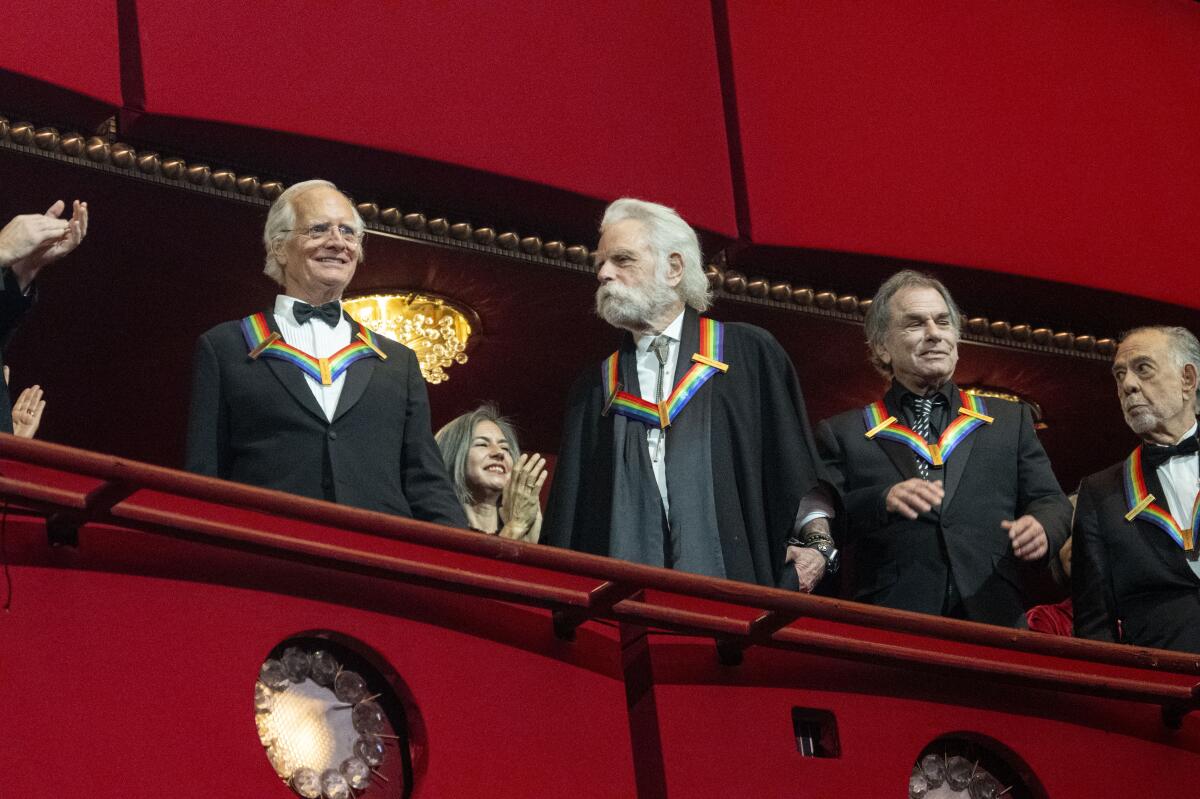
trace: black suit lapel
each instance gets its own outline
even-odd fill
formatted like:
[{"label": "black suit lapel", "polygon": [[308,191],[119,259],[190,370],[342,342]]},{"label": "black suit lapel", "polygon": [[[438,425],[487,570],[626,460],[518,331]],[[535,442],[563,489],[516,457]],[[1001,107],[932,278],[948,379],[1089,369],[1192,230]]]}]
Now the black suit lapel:
[{"label": "black suit lapel", "polygon": [[[944,465],[944,487],[945,493],[942,503],[943,513],[950,504],[963,475],[977,437],[983,431],[977,428],[957,445]],[[961,399],[956,390],[951,396],[950,411],[947,421],[947,427],[958,417],[961,404]]]},{"label": "black suit lapel", "polygon": [[[904,480],[921,477],[916,465],[916,454],[907,446],[899,442],[878,437],[872,440],[881,448],[897,469]],[[884,397],[885,407],[888,414],[896,418],[898,424],[906,426],[906,419],[901,409],[893,404],[893,396],[891,391]],[[864,434],[866,429],[864,425]]]},{"label": "black suit lapel", "polygon": [[[308,378],[296,365],[274,358],[260,356],[259,360],[265,361],[269,369],[292,396],[303,408],[323,423],[327,421],[326,417],[307,382]],[[273,310],[269,310],[266,314],[266,320],[269,327],[274,333],[281,333],[275,320]]]},{"label": "black suit lapel", "polygon": [[[345,372],[345,378],[338,404],[332,420],[336,421],[351,409],[361,398],[369,382],[379,359],[375,357],[366,357],[352,363]],[[352,328],[353,335],[357,336],[361,326],[347,315]]]},{"label": "black suit lapel", "polygon": [[[692,364],[692,355],[699,352],[699,325],[697,312],[689,306],[685,310],[680,337],[680,343],[674,375],[674,382],[678,384]],[[664,388],[664,400],[669,396],[673,386]]]},{"label": "black suit lapel", "polygon": [[900,473],[903,479],[917,478],[921,477],[915,463],[916,454],[908,447],[898,442],[877,438],[875,440]]}]

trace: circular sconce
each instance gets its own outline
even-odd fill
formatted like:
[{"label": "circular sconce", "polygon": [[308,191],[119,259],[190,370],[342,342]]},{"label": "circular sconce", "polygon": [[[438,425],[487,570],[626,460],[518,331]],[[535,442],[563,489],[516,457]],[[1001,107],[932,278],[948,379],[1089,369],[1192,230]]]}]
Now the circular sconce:
[{"label": "circular sconce", "polygon": [[417,357],[423,378],[432,385],[447,381],[446,369],[453,365],[466,363],[468,344],[473,333],[479,332],[480,322],[474,311],[452,300],[433,294],[413,292],[397,292],[349,297],[343,300],[343,307],[354,319],[375,332],[399,342],[413,350]]},{"label": "circular sconce", "polygon": [[1029,787],[1038,783],[1031,773],[1009,749],[998,742],[984,737],[968,733],[936,739],[921,753],[909,776],[907,796],[911,799],[1028,799],[1045,795]]},{"label": "circular sconce", "polygon": [[254,694],[255,722],[259,738],[276,773],[300,796],[309,799],[351,799],[369,787],[386,757],[385,738],[394,738],[388,718],[362,674],[344,668],[329,650],[289,645],[279,657],[270,657],[262,663]]}]

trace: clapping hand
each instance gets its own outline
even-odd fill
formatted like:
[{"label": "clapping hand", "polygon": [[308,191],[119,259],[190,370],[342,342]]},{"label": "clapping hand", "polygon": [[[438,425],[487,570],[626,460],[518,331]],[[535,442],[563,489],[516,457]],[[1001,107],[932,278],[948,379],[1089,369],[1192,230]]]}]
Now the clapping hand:
[{"label": "clapping hand", "polygon": [[19,437],[30,439],[34,438],[39,426],[46,403],[43,397],[43,391],[37,384],[23,390],[14,404],[12,411],[12,419],[14,434]]},{"label": "clapping hand", "polygon": [[66,206],[61,200],[56,202],[43,214],[26,214],[15,217],[0,230],[0,264],[9,266],[17,278],[19,285],[23,291],[34,279],[43,266],[72,252],[86,236],[88,223],[88,205],[77,200],[73,202],[72,217],[69,221],[61,218]]},{"label": "clapping hand", "polygon": [[535,542],[540,532],[540,521],[541,511],[539,497],[541,489],[549,475],[545,468],[546,460],[538,454],[523,453],[514,465],[511,477],[501,494],[500,512],[505,524],[499,535],[505,538],[531,540]]}]

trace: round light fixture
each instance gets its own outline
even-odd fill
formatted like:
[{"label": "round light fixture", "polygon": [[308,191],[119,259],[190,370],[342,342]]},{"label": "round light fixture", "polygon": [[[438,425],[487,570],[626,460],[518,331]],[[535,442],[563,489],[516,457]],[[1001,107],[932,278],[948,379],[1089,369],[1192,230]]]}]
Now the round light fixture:
[{"label": "round light fixture", "polygon": [[1036,795],[1029,787],[1037,782],[1033,774],[1014,752],[1000,742],[982,735],[964,732],[942,737],[934,741],[921,752],[909,775],[907,796],[911,799],[1031,799]]},{"label": "round light fixture", "polygon": [[324,650],[310,651],[291,645],[277,658],[270,658],[262,663],[254,696],[255,722],[259,737],[274,771],[298,794],[306,799],[349,799],[366,788],[386,756],[383,737],[387,724],[383,710],[360,674],[342,668],[332,654]]},{"label": "round light fixture", "polygon": [[375,332],[399,342],[413,350],[417,357],[424,380],[435,385],[448,380],[446,371],[452,364],[465,364],[469,358],[466,352],[471,335],[479,329],[479,317],[470,309],[452,300],[434,294],[413,292],[400,292],[349,297],[342,300],[343,307],[354,319]]}]

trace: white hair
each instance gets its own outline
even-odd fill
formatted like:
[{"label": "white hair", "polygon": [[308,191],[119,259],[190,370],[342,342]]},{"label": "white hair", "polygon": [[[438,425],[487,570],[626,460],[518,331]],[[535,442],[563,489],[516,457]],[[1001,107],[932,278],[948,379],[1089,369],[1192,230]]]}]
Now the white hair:
[{"label": "white hair", "polygon": [[[337,186],[328,180],[315,179],[297,183],[287,188],[274,202],[269,210],[263,234],[263,241],[266,252],[264,274],[282,286],[284,282],[283,271],[274,253],[274,242],[285,238],[293,229],[296,221],[293,203],[301,195],[310,190],[318,188],[327,188],[338,191]],[[357,209],[351,201],[356,225],[360,232],[365,229],[365,224]],[[365,240],[360,242],[357,248],[357,263],[363,263]]]},{"label": "white hair", "polygon": [[605,211],[601,224],[601,231],[613,224],[629,219],[642,223],[648,241],[657,258],[656,275],[660,280],[666,276],[670,254],[679,254],[683,264],[682,279],[675,290],[684,303],[703,313],[711,304],[712,291],[703,267],[701,251],[696,233],[673,209],[662,205],[631,198],[621,198],[610,204]]},{"label": "white hair", "polygon": [[[1167,337],[1169,353],[1176,367],[1182,370],[1184,366],[1191,364],[1200,377],[1200,342],[1195,335],[1185,328],[1180,326],[1153,325],[1135,328],[1126,332],[1120,336],[1120,342],[1123,342],[1132,335],[1151,331],[1159,333]],[[1198,383],[1195,397],[1196,401],[1196,411],[1200,415],[1200,383]]]}]

